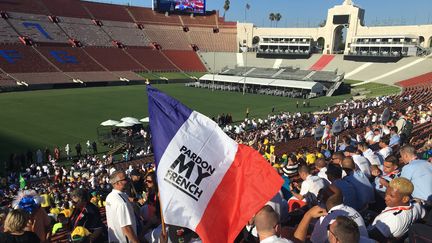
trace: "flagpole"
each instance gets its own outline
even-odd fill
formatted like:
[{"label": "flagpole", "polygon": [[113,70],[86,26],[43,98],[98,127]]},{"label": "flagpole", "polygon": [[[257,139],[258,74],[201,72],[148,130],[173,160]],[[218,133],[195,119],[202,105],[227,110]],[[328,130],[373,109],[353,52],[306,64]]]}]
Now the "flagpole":
[{"label": "flagpole", "polygon": [[162,230],[162,234],[165,238],[167,236],[166,227],[166,226],[163,215],[162,206],[160,198],[159,188],[158,190],[158,195],[160,208],[161,224]]}]

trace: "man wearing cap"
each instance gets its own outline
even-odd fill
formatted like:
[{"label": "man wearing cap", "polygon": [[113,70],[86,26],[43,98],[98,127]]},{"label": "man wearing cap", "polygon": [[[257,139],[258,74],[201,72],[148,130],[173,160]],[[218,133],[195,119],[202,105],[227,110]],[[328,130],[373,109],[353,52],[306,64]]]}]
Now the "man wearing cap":
[{"label": "man wearing cap", "polygon": [[115,171],[110,177],[110,182],[113,187],[112,192],[107,196],[106,201],[106,211],[108,230],[108,238],[109,242],[125,242],[138,243],[139,241],[137,234],[137,225],[135,215],[132,206],[129,201],[126,193],[124,193],[125,187],[127,183],[127,179],[126,174],[122,171]]},{"label": "man wearing cap", "polygon": [[369,234],[372,238],[380,242],[384,242],[391,238],[400,238],[406,234],[412,224],[423,216],[424,212],[421,206],[417,203],[410,203],[411,194],[414,190],[414,185],[406,178],[401,177],[392,180],[386,191],[385,201],[387,206],[375,219],[369,228],[368,227]]}]

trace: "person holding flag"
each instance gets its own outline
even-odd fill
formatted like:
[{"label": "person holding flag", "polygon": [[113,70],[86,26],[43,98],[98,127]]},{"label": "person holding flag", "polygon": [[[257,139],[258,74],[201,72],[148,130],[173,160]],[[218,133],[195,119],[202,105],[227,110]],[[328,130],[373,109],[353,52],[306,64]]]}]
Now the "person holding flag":
[{"label": "person holding flag", "polygon": [[[167,224],[185,227],[195,231],[203,242],[233,242],[241,230],[247,223],[281,188],[283,180],[264,158],[256,151],[245,145],[238,144],[223,132],[216,123],[209,118],[197,112],[190,109],[173,98],[148,85],[147,88],[149,107],[150,126],[155,157],[157,178],[159,188],[161,209],[163,219]],[[162,230],[166,229],[163,224]]]}]

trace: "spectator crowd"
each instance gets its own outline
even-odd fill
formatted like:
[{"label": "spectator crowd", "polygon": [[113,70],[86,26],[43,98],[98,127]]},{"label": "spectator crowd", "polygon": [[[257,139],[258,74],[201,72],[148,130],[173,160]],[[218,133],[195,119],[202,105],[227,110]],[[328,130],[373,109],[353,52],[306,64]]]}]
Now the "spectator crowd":
[{"label": "spectator crowd", "polygon": [[[239,124],[233,124],[231,115],[220,115],[215,119],[226,133],[239,143],[247,144],[258,150],[278,172],[284,181],[280,191],[253,217],[239,234],[235,242],[430,242],[432,235],[432,103],[425,103],[425,94],[410,94],[375,98],[364,101],[346,101],[315,114],[290,113],[286,112],[272,113],[265,119],[247,118]],[[187,228],[167,224],[167,235],[163,234],[155,166],[151,159],[137,163],[127,162],[114,164],[111,156],[101,156],[97,154],[97,146],[90,143],[87,150],[70,166],[59,164],[54,150],[54,156],[45,162],[31,164],[25,171],[11,172],[0,181],[1,208],[0,213],[0,242],[200,242],[199,236]]]}]

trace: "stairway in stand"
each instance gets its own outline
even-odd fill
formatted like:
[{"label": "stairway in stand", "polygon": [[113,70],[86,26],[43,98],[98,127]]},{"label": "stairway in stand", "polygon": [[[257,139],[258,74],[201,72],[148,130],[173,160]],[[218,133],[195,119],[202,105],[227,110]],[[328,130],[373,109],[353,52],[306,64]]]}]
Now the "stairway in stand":
[{"label": "stairway in stand", "polygon": [[322,57],[314,64],[309,68],[309,70],[320,71],[324,69],[333,59],[336,56],[332,55],[322,55]]}]

